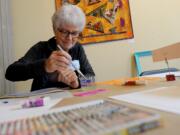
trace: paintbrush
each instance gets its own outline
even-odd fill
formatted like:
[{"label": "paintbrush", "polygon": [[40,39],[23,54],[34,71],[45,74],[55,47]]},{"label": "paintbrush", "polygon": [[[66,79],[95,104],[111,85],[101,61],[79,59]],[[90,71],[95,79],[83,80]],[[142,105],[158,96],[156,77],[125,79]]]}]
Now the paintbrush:
[{"label": "paintbrush", "polygon": [[[78,75],[80,75],[85,79],[87,79],[83,73],[76,67],[72,61],[71,62],[72,67],[80,74]],[[58,47],[60,51],[64,51],[60,45],[57,45],[57,47]]]}]

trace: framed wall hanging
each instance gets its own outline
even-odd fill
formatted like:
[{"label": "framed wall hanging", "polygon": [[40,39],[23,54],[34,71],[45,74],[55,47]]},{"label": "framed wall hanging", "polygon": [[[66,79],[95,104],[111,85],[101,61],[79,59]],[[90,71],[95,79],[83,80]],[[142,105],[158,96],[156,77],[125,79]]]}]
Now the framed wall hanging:
[{"label": "framed wall hanging", "polygon": [[83,44],[95,43],[109,41],[117,40],[130,39],[134,37],[133,32],[131,17],[130,10],[129,1],[127,0],[56,0],[55,2],[56,6],[56,10],[57,9],[62,5],[65,3],[68,3],[76,5],[80,7],[85,12],[86,18],[86,26],[83,32],[82,33],[82,38],[80,39],[80,43]]}]

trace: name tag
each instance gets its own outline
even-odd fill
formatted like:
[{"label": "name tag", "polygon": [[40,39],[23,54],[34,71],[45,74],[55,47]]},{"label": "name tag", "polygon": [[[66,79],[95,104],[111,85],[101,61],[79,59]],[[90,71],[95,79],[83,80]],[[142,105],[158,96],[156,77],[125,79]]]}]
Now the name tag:
[{"label": "name tag", "polygon": [[[80,69],[80,65],[79,60],[73,60],[72,62],[74,66],[78,69]],[[70,69],[75,70],[75,68],[71,65],[70,64]]]}]

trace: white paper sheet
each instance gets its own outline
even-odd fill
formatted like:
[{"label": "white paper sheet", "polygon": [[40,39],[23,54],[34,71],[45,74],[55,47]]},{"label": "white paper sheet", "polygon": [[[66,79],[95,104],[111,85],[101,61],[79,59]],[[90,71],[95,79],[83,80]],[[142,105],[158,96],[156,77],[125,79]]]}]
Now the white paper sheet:
[{"label": "white paper sheet", "polygon": [[[23,118],[36,116],[49,112],[51,107],[52,107],[63,99],[63,98],[68,97],[72,97],[72,94],[69,92],[61,92],[57,93],[52,93],[45,95],[49,97],[50,97],[50,103],[49,101],[48,105],[40,107],[26,108],[22,108],[22,104],[29,98],[19,99],[20,98],[11,99],[1,99],[0,102],[0,123],[5,121],[9,121],[17,119],[21,119]],[[8,103],[3,103],[4,101],[8,101]]]},{"label": "white paper sheet", "polygon": [[[37,116],[43,114],[48,111],[51,107],[62,100],[63,99],[58,99],[60,100],[55,100],[51,101],[51,103],[46,106],[39,107],[29,108],[23,108],[19,105],[10,106],[12,107],[8,109],[12,109],[10,110],[9,110],[1,108],[2,109],[0,115],[1,113],[0,118],[0,122],[4,121],[8,121],[12,120],[25,118],[28,117]],[[14,107],[14,111],[13,109]]]},{"label": "white paper sheet", "polygon": [[[161,110],[178,114],[180,114],[180,94],[174,96],[174,97],[169,94],[170,95],[164,96],[163,95],[164,92],[173,94],[172,93],[179,88],[179,92],[180,91],[180,87],[172,86],[169,87],[162,87],[153,89],[140,92],[138,92],[127,94],[115,96],[110,97],[110,98],[135,104],[140,105],[147,107],[154,108],[160,110]],[[156,95],[156,92],[159,93]],[[162,94],[158,95],[160,93]]]}]

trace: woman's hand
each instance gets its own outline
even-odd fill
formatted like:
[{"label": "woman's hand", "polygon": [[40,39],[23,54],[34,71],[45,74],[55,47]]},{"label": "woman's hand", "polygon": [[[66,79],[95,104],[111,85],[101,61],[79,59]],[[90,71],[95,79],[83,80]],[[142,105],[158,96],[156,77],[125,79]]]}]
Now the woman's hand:
[{"label": "woman's hand", "polygon": [[76,74],[72,69],[68,68],[67,69],[59,71],[57,72],[59,72],[58,79],[59,82],[62,82],[68,85],[73,88],[78,88],[79,84],[78,78]]},{"label": "woman's hand", "polygon": [[53,51],[51,55],[49,57],[45,62],[45,68],[46,72],[51,73],[57,71],[61,71],[62,69],[62,71],[68,68],[71,62],[71,57],[67,52],[63,51]]}]

